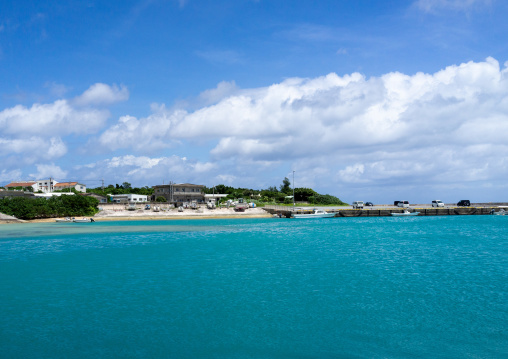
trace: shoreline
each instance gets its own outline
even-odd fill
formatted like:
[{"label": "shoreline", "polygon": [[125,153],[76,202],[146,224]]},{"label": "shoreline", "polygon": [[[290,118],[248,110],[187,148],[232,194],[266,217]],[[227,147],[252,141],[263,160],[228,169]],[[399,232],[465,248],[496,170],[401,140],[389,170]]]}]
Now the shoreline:
[{"label": "shoreline", "polygon": [[[203,219],[224,219],[247,218],[269,218],[273,216],[261,208],[250,208],[243,212],[236,212],[232,209],[216,209],[210,210],[206,209],[194,210],[186,210],[182,213],[175,210],[159,212],[116,210],[104,210],[91,217],[86,215],[85,218],[93,218],[95,222],[118,221],[165,220],[180,220]],[[50,218],[27,220],[22,222],[29,223],[55,223],[57,219],[62,219],[65,217]],[[80,216],[75,218],[84,218]]]}]

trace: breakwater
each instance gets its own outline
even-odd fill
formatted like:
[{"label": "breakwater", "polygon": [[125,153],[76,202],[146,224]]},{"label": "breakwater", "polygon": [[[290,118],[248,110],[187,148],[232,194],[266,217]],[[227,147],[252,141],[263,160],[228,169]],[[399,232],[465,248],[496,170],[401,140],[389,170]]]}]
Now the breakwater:
[{"label": "breakwater", "polygon": [[[412,207],[408,209],[411,212],[419,212],[418,216],[436,216],[459,215],[488,215],[492,214],[492,211],[500,211],[498,205],[494,206],[489,206],[454,207],[453,206],[436,208],[434,207]],[[321,208],[328,212],[335,213],[335,217],[376,217],[391,216],[392,213],[402,213],[405,209],[398,207],[375,207],[361,209],[343,208]],[[267,206],[263,208],[272,215],[279,215],[283,217],[290,217],[294,214],[312,213],[314,208],[296,208],[294,211],[292,207],[282,206]]]}]

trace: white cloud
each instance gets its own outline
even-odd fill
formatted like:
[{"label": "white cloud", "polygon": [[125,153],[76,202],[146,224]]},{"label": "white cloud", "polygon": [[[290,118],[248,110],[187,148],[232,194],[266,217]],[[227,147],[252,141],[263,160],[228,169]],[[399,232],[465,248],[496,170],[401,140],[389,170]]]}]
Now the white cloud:
[{"label": "white cloud", "polygon": [[8,138],[0,138],[0,156],[6,157],[11,156],[15,156],[19,165],[23,163],[26,164],[31,164],[37,161],[52,160],[64,156],[67,152],[67,147],[60,137],[55,137],[49,139],[49,140],[34,136],[27,138],[20,138],[16,139]]},{"label": "white cloud", "polygon": [[54,178],[67,178],[68,171],[64,170],[62,170],[59,166],[52,164],[38,164],[37,166],[36,164],[37,172],[38,173],[31,174],[28,176],[35,179]]},{"label": "white cloud", "polygon": [[74,108],[65,100],[58,100],[53,103],[47,104],[34,104],[30,108],[20,105],[0,111],[0,134],[19,136],[35,135],[40,136],[49,136],[75,134],[87,134],[95,132],[102,127],[109,116],[109,111],[93,109],[79,110]]},{"label": "white cloud", "polygon": [[175,139],[171,139],[170,132],[173,123],[186,114],[184,111],[177,111],[170,113],[166,110],[164,106],[157,107],[153,106],[154,113],[145,118],[139,119],[132,116],[122,116],[119,120],[117,124],[111,127],[101,134],[98,140],[100,146],[111,150],[115,150],[123,148],[130,148],[140,152],[146,153],[170,147],[175,143]]},{"label": "white cloud", "polygon": [[175,182],[207,183],[211,176],[215,176],[218,167],[212,163],[196,161],[190,161],[183,157],[174,156],[166,157],[154,157],[126,155],[124,156],[118,156],[85,165],[75,167],[75,172],[79,174],[80,178],[92,180],[96,180],[100,178],[106,178],[111,181],[115,180],[117,184],[126,181],[132,183],[143,183],[143,185],[149,185],[167,183],[171,180]]},{"label": "white cloud", "polygon": [[89,88],[81,95],[75,98],[73,101],[74,104],[80,106],[87,106],[108,105],[128,100],[129,96],[129,92],[127,88],[123,85],[119,87],[116,85],[109,86],[109,85],[101,83],[96,83]]},{"label": "white cloud", "polygon": [[[190,141],[199,146],[200,142],[216,144],[209,152],[218,169],[224,171],[222,178],[242,178],[252,168],[275,169],[288,160],[299,170],[314,174],[305,181],[323,186],[336,186],[342,183],[358,186],[397,185],[431,180],[436,185],[456,180],[472,182],[485,181],[508,175],[506,137],[508,126],[508,69],[500,67],[495,59],[489,58],[482,62],[471,62],[450,66],[433,74],[418,73],[411,76],[396,72],[368,79],[358,73],[342,76],[334,74],[312,79],[292,78],[265,88],[225,91],[223,99],[190,113],[181,110],[169,111],[163,108],[143,119],[124,117],[101,136],[101,143],[111,149],[130,148],[138,151],[151,146],[165,148],[176,141]],[[324,179],[315,178],[318,172]]]},{"label": "white cloud", "polygon": [[9,183],[16,180],[21,180],[22,172],[21,170],[17,169],[9,171],[4,169],[0,172],[0,183]]}]

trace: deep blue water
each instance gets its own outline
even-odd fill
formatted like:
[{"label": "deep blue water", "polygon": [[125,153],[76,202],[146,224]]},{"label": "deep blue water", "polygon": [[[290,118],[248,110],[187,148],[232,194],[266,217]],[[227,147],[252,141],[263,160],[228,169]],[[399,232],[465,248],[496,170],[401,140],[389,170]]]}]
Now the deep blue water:
[{"label": "deep blue water", "polygon": [[500,216],[449,216],[405,218],[343,218],[300,220],[282,219],[255,219],[168,221],[100,222],[89,224],[16,224],[0,226],[0,358],[314,358],[508,358],[508,218]]}]

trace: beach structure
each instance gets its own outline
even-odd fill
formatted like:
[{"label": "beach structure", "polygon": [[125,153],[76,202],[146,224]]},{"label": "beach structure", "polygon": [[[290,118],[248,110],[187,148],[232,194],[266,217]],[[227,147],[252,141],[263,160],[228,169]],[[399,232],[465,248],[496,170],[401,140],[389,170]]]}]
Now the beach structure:
[{"label": "beach structure", "polygon": [[107,198],[103,196],[93,193],[82,193],[79,195],[86,196],[87,196],[95,198],[100,202],[98,203],[107,203]]},{"label": "beach structure", "polygon": [[34,192],[38,192],[49,193],[54,191],[54,186],[60,182],[55,181],[55,180],[51,178],[43,180],[25,181],[15,181],[8,184],[4,187],[7,189],[21,188],[23,190],[28,190]]},{"label": "beach structure", "polygon": [[37,181],[14,181],[4,186],[7,190],[11,190],[17,188],[22,188],[20,189],[24,191],[27,190],[32,192],[36,192],[40,189],[39,188]]},{"label": "beach structure", "polygon": [[170,184],[153,186],[154,192],[152,199],[153,200],[161,196],[167,199],[166,201],[177,206],[193,203],[201,204],[205,203],[205,195],[203,191],[204,185],[200,185],[185,183],[181,184],[171,183]]},{"label": "beach structure", "polygon": [[53,188],[55,190],[64,190],[69,189],[69,190],[73,189],[79,192],[86,193],[86,185],[76,182],[59,182],[61,183],[56,183]]},{"label": "beach structure", "polygon": [[111,201],[111,202],[116,203],[139,203],[148,202],[148,196],[146,195],[132,194],[120,194],[116,195],[110,195]]}]

